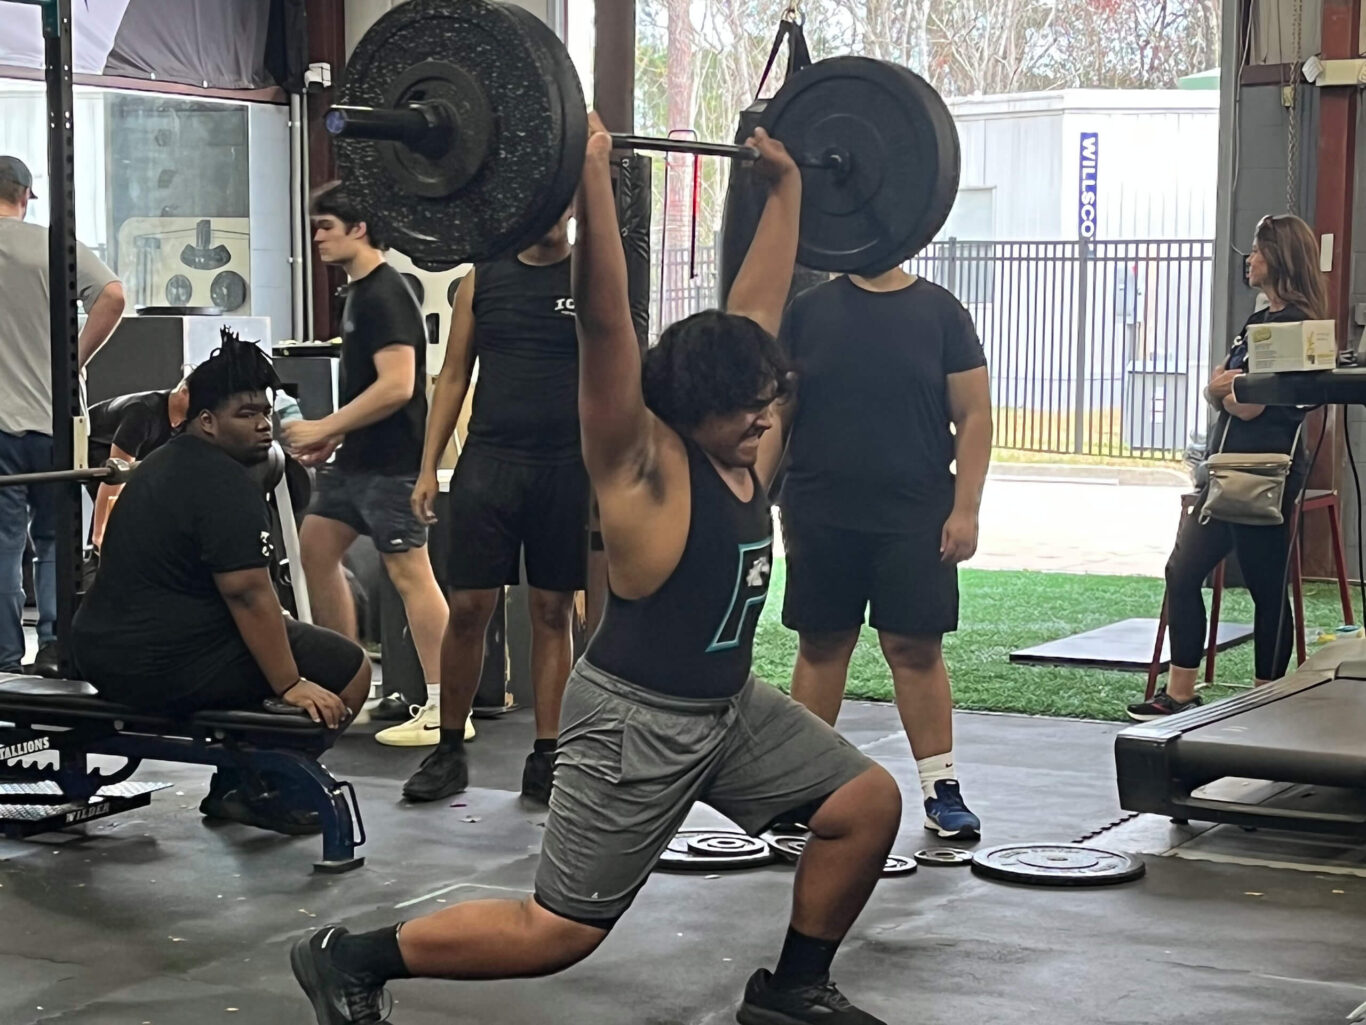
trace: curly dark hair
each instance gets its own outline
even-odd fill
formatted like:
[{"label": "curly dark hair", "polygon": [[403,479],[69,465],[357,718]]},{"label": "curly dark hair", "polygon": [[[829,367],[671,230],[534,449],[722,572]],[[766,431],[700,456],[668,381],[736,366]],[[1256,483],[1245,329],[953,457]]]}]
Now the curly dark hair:
[{"label": "curly dark hair", "polygon": [[643,389],[646,406],[670,426],[681,432],[691,431],[711,415],[726,415],[750,408],[770,398],[781,399],[792,390],[791,365],[775,338],[750,318],[709,309],[673,324],[662,333],[657,344],[646,353],[643,370]]},{"label": "curly dark hair", "polygon": [[195,367],[186,380],[189,396],[186,424],[204,411],[216,412],[234,395],[280,389],[281,383],[268,356],[255,343],[241,340],[233,331],[225,327],[220,330],[220,347],[214,350],[209,359]]}]

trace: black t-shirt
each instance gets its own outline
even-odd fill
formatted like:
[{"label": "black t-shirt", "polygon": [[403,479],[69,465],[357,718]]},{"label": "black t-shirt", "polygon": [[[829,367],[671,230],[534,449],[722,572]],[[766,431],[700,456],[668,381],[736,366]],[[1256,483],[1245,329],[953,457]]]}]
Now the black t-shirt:
[{"label": "black t-shirt", "polygon": [[386,263],[380,265],[368,274],[348,285],[342,320],[342,347],[339,380],[340,405],[348,404],[378,380],[374,354],[394,344],[413,346],[416,357],[413,395],[404,406],[383,419],[348,434],[335,459],[338,468],[393,475],[415,474],[420,469],[426,417],[425,370],[426,342],[420,307],[401,274]]},{"label": "black t-shirt", "polygon": [[[1209,440],[1207,452],[1290,453],[1295,445],[1291,479],[1300,479],[1308,470],[1308,454],[1301,426],[1307,410],[1293,406],[1267,406],[1259,416],[1247,421],[1232,416],[1221,407]],[[1303,311],[1291,304],[1278,311],[1264,309],[1253,313],[1233,341],[1224,368],[1247,371],[1248,354],[1247,329],[1255,324],[1300,322],[1310,319]],[[1301,435],[1296,445],[1297,432]]]},{"label": "black t-shirt", "polygon": [[268,566],[272,553],[270,513],[261,487],[242,465],[212,443],[183,433],[148,457],[128,482],[110,515],[97,575],[72,622],[72,650],[83,673],[99,688],[102,679],[159,678],[192,686],[197,673],[221,658],[225,645],[240,646],[240,634],[212,575]]},{"label": "black t-shirt", "polygon": [[170,390],[156,390],[123,395],[96,404],[88,409],[89,442],[88,457],[90,466],[99,466],[110,458],[113,445],[141,460],[170,440],[172,433],[168,410]]},{"label": "black t-shirt", "polygon": [[782,338],[798,369],[797,410],[789,445],[789,464],[780,500],[785,513],[831,526],[872,531],[899,531],[924,518],[927,507],[946,514],[954,498],[953,445],[946,376],[985,366],[986,359],[970,315],[950,292],[921,278],[897,292],[874,293],[841,276],[802,292],[788,308]]},{"label": "black t-shirt", "polygon": [[476,266],[473,305],[478,373],[468,435],[470,445],[516,462],[545,464],[571,462],[581,458],[578,407],[578,352],[569,258],[548,266],[530,266],[515,257]]}]

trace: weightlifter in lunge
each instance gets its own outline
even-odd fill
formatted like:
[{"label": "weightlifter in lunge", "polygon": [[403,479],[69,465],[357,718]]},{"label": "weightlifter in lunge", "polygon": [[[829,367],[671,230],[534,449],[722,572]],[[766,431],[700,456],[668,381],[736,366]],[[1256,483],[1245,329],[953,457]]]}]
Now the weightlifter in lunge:
[{"label": "weightlifter in lunge", "polygon": [[586,586],[589,486],[581,452],[578,409],[578,351],[570,276],[569,210],[537,245],[506,259],[478,265],[463,278],[456,294],[445,359],[433,395],[420,476],[412,495],[413,512],[426,524],[436,523],[437,465],[453,433],[470,386],[475,360],[479,367],[466,446],[460,456],[450,490],[450,553],[446,580],[450,613],[442,648],[442,715],[424,724],[434,734],[439,725],[440,743],[404,786],[409,800],[435,801],[464,790],[468,781],[462,717],[475,695],[482,670],[485,632],[503,586],[519,583],[519,565],[524,552],[529,596],[536,739],[523,771],[522,795],[543,804],[549,802],[561,702],[572,661],[571,620],[574,594]]},{"label": "weightlifter in lunge", "polygon": [[812,833],[797,870],[791,924],[775,973],[760,969],[750,980],[737,1018],[746,1025],[878,1025],[878,1020],[850,1005],[827,974],[837,948],[872,892],[898,828],[901,796],[891,777],[803,707],[750,675],[753,637],[772,566],[771,520],[766,490],[781,452],[773,408],[789,391],[788,367],[774,339],[794,267],[802,180],[783,147],[760,134],[758,169],[772,188],[751,248],[733,287],[728,312],[706,311],[670,327],[647,356],[644,371],[627,298],[626,270],[609,173],[610,139],[594,117],[578,199],[579,233],[573,269],[580,357],[579,407],[585,460],[600,507],[612,589],[602,626],[569,681],[562,713],[559,758],[533,898],[467,902],[404,924],[355,935],[333,926],[299,940],[291,964],[322,1025],[366,1025],[380,1021],[385,983],[415,976],[470,980],[538,976],[563,970],[592,953],[627,909],[696,800],[705,801],[755,835],[777,820],[797,814]]}]

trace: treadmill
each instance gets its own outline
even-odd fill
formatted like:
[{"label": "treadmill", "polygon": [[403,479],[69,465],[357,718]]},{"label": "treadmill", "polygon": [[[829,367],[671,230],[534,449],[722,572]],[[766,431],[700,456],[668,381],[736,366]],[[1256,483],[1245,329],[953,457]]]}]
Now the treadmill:
[{"label": "treadmill", "polygon": [[[1238,696],[1163,719],[1125,728],[1116,737],[1115,752],[1120,804],[1127,811],[1161,814],[1180,822],[1191,820],[1366,838],[1366,640],[1356,639],[1329,643],[1294,672],[1273,683]],[[1234,381],[1237,400],[1269,405],[1366,404],[1366,367],[1325,371],[1247,375]]]}]

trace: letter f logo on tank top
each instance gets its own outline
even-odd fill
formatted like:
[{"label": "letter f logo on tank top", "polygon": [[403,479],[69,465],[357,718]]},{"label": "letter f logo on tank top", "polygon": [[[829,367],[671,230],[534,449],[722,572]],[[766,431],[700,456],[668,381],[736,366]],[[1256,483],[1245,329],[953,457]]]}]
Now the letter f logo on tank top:
[{"label": "letter f logo on tank top", "polygon": [[772,568],[772,537],[763,541],[740,545],[738,549],[736,581],[731,601],[711,643],[706,649],[708,653],[727,650],[739,646],[748,626],[752,629],[766,600]]}]

